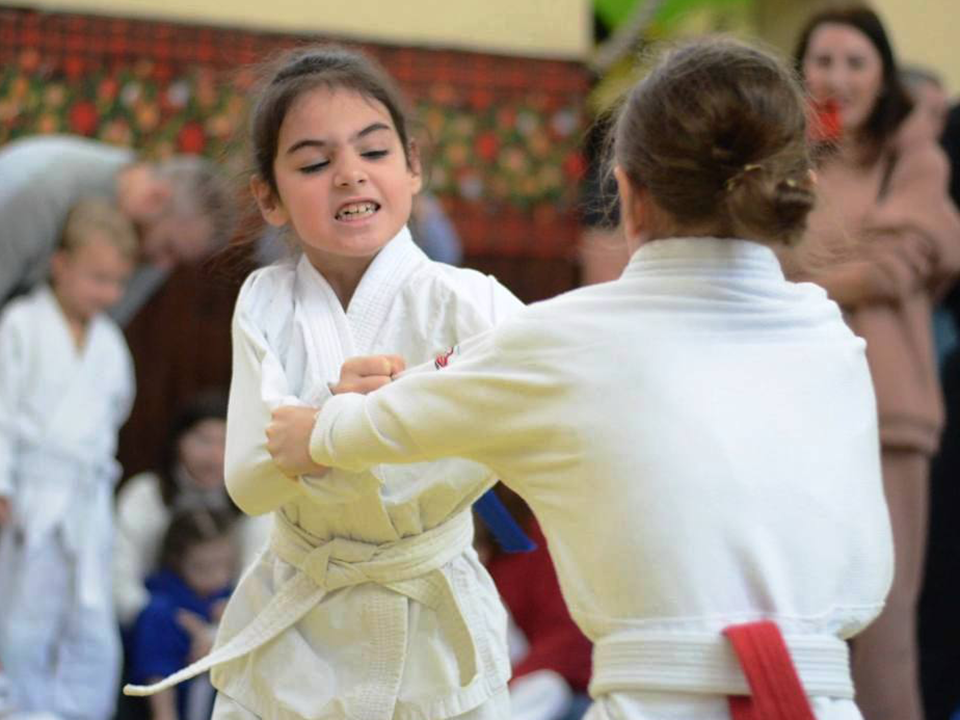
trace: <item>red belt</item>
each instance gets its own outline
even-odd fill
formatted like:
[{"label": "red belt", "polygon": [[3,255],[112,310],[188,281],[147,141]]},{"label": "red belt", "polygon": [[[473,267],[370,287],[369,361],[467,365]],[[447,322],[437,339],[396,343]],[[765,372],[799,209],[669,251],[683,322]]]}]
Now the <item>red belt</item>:
[{"label": "red belt", "polygon": [[728,626],[723,632],[730,641],[746,678],[752,694],[748,696],[728,696],[732,720],[816,720],[813,712],[778,626],[769,620]]}]

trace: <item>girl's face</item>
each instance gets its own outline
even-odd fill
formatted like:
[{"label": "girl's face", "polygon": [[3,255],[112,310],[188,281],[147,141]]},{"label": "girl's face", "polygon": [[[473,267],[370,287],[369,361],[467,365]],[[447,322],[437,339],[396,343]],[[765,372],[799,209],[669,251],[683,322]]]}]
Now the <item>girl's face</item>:
[{"label": "girl's face", "polygon": [[218,418],[207,418],[193,425],[179,440],[179,457],[184,469],[196,484],[204,488],[223,486],[224,480],[224,461],[226,422]]},{"label": "girl's face", "polygon": [[867,36],[855,28],[845,24],[828,22],[820,25],[811,33],[802,64],[803,77],[808,90],[817,101],[832,99],[837,103],[841,127],[846,132],[856,133],[862,130],[873,111],[883,86],[883,63],[879,52]]},{"label": "girl's face", "polygon": [[420,190],[421,180],[418,170],[409,168],[401,141],[388,111],[383,104],[351,90],[320,88],[302,94],[291,106],[280,128],[274,168],[279,197],[273,197],[263,183],[254,182],[254,189],[266,221],[276,226],[291,225],[306,255],[317,268],[330,270],[365,265],[409,220],[413,195]]},{"label": "girl's face", "polygon": [[186,552],[181,564],[181,577],[190,588],[201,597],[207,597],[221,590],[233,581],[236,562],[236,549],[230,537],[220,537],[193,546]]}]

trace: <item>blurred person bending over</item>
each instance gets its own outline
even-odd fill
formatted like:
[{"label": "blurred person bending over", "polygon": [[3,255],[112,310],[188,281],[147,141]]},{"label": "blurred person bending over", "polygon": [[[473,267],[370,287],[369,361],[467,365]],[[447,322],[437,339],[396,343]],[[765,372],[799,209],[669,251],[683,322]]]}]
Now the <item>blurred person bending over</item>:
[{"label": "blurred person bending over", "polygon": [[0,304],[31,289],[45,278],[69,209],[83,196],[100,195],[111,199],[136,229],[138,240],[138,267],[122,299],[109,312],[121,324],[126,324],[178,264],[200,261],[228,239],[233,230],[232,191],[210,162],[197,156],[178,156],[154,162],[138,158],[132,150],[74,136],[42,136],[19,139],[0,148]]}]

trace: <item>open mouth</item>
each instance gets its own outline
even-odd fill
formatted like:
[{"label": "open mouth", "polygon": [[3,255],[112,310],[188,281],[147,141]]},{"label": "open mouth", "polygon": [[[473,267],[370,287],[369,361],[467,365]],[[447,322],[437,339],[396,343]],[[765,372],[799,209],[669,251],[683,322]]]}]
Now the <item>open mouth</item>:
[{"label": "open mouth", "polygon": [[340,208],[335,215],[335,220],[350,222],[364,219],[370,217],[380,209],[380,205],[373,201],[362,201],[364,202],[350,203],[345,205]]}]

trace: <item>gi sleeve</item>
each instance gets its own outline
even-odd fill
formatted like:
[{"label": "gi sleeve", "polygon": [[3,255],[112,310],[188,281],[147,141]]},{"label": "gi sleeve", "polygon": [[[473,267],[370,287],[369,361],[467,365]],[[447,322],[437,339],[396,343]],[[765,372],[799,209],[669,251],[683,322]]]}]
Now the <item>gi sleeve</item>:
[{"label": "gi sleeve", "polygon": [[322,407],[311,437],[310,454],[318,464],[359,471],[380,463],[407,463],[447,457],[461,457],[485,464],[511,485],[524,478],[552,448],[546,438],[556,425],[547,419],[558,412],[555,403],[565,390],[554,371],[516,346],[517,332],[501,332],[504,327],[476,337],[463,344],[437,364],[438,370],[414,372],[367,396],[351,394],[335,396]]},{"label": "gi sleeve", "polygon": [[498,325],[507,319],[512,317],[524,307],[523,303],[505,287],[494,276],[489,276],[491,296],[491,319],[493,326]]},{"label": "gi sleeve", "polygon": [[228,407],[225,461],[225,479],[228,492],[239,508],[249,515],[260,515],[277,509],[300,494],[302,482],[285,476],[275,464],[266,447],[266,427],[270,422],[273,409],[285,405],[304,405],[302,401],[290,393],[282,365],[263,333],[245,311],[244,294],[241,290],[232,324],[233,368]]},{"label": "gi sleeve", "polygon": [[456,336],[459,340],[464,340],[483,333],[513,317],[524,307],[523,303],[493,277],[483,275],[472,270],[460,270],[455,283],[450,283],[448,291],[456,308],[455,316]]}]

